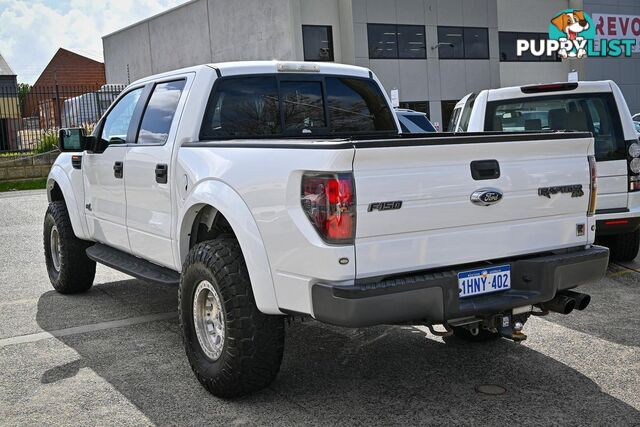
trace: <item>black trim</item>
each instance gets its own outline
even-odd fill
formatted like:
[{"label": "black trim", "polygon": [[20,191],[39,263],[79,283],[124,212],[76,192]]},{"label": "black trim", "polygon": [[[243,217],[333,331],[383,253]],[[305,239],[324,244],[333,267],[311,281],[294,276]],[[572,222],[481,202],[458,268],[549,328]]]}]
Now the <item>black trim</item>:
[{"label": "black trim", "polygon": [[617,213],[625,213],[629,212],[629,208],[610,208],[608,209],[597,209],[595,212],[596,215],[612,214]]},{"label": "black trim", "polygon": [[222,76],[220,69],[216,67],[213,67],[215,71],[218,78],[221,78]]},{"label": "black trim", "polygon": [[82,155],[72,155],[71,161],[73,169],[81,169],[82,163]]},{"label": "black trim", "polygon": [[[450,133],[403,134],[391,139],[373,139],[359,140],[355,137],[339,140],[321,140],[316,136],[314,140],[309,137],[272,137],[267,139],[276,140],[288,140],[292,142],[280,142],[276,143],[252,141],[256,138],[248,139],[232,139],[189,142],[182,145],[182,147],[195,148],[261,148],[306,149],[344,149],[419,146],[450,145],[485,143],[495,143],[525,141],[555,140],[571,138],[592,138],[591,133],[581,132],[542,132],[520,133],[497,132]],[[366,135],[369,139],[372,135]]]},{"label": "black trim", "polygon": [[569,249],[557,254],[545,254],[500,261],[500,264],[510,264],[512,286],[510,290],[463,299],[459,298],[457,272],[486,267],[487,263],[459,266],[395,277],[373,282],[369,279],[359,280],[352,286],[336,286],[319,283],[312,286],[312,302],[314,317],[322,322],[349,327],[357,327],[414,321],[425,321],[429,323],[441,323],[453,319],[472,316],[482,317],[502,313],[519,306],[537,304],[551,300],[558,292],[597,280],[605,274],[608,265],[609,249],[602,247],[594,246],[588,249],[580,248]]},{"label": "black trim", "polygon": [[[640,228],[640,217],[626,217],[626,218],[599,220],[596,221],[596,238],[603,236],[608,236],[632,233]],[[627,221],[624,223],[614,223],[617,221]],[[607,222],[615,222],[612,224],[607,224]]]},{"label": "black trim", "polygon": [[155,283],[177,285],[180,279],[180,273],[170,269],[163,267],[157,265],[114,248],[99,243],[86,249],[86,253],[89,258],[97,262],[142,280]]}]

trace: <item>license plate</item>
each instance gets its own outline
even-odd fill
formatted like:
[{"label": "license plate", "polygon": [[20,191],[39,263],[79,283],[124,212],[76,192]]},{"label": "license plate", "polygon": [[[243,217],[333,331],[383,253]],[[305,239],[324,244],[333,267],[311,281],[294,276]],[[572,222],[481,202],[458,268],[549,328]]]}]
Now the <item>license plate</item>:
[{"label": "license plate", "polygon": [[461,298],[502,291],[507,290],[511,288],[510,265],[502,265],[500,266],[493,266],[486,268],[462,272],[458,273],[459,298]]}]

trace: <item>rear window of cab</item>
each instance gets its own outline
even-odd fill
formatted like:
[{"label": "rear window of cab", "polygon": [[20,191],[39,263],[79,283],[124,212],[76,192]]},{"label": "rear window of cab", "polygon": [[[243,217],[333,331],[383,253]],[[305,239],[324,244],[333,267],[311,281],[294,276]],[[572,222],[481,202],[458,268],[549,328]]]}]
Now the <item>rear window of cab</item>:
[{"label": "rear window of cab", "polygon": [[298,74],[280,74],[276,75],[225,77],[216,80],[208,102],[200,133],[200,140],[242,138],[297,137],[325,135],[330,136],[341,136],[377,133],[397,133],[396,124],[391,111],[377,84],[372,79],[340,76],[317,76],[311,77]]}]

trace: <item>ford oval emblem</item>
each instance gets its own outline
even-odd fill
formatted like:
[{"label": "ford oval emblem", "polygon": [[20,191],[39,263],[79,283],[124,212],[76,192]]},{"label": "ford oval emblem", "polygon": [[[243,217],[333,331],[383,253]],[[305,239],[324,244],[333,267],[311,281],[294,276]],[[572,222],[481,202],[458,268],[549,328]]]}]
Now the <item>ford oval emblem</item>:
[{"label": "ford oval emblem", "polygon": [[493,188],[483,188],[485,189],[480,189],[473,192],[470,198],[471,202],[477,205],[482,206],[487,206],[495,204],[502,200],[503,195],[501,191]]}]

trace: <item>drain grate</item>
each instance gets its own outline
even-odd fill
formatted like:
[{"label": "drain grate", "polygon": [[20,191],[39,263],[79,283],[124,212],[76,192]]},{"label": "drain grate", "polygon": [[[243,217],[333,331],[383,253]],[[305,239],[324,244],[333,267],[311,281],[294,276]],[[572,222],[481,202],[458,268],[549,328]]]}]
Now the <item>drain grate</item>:
[{"label": "drain grate", "polygon": [[501,395],[505,394],[507,390],[503,387],[499,385],[491,384],[483,384],[475,387],[476,392],[487,395]]}]

